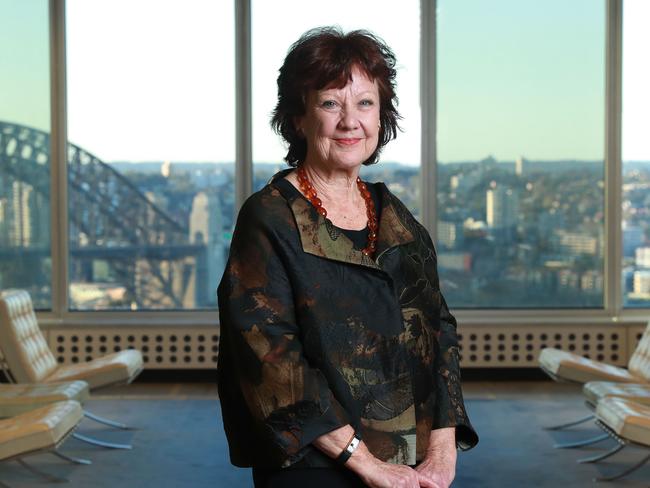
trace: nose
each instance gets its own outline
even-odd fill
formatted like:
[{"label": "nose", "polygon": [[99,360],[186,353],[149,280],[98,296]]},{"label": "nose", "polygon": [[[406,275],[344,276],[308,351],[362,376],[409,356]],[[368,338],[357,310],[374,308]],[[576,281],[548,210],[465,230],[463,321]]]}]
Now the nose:
[{"label": "nose", "polygon": [[357,112],[354,106],[347,104],[343,109],[341,113],[341,117],[339,121],[339,129],[348,131],[356,129],[359,127],[359,120]]}]

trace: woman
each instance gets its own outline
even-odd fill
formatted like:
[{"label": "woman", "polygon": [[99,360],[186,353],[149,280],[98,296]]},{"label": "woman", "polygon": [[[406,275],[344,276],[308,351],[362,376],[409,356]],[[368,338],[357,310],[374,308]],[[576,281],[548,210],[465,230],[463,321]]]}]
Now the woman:
[{"label": "woman", "polygon": [[459,375],[456,324],[439,290],[435,249],[426,231],[383,183],[365,184],[358,177],[360,166],[375,163],[383,146],[396,136],[398,113],[396,109],[394,55],[385,44],[365,30],[344,34],[334,27],[310,30],[291,47],[278,77],[278,100],[271,125],[288,143],[287,163],[292,167],[275,175],[269,184],[249,198],[240,211],[226,269],[218,290],[221,333],[218,376],[223,418],[233,465],[252,466],[256,487],[329,486],[414,487],[447,488],[455,477],[456,445],[467,450],[479,441],[465,413]]}]

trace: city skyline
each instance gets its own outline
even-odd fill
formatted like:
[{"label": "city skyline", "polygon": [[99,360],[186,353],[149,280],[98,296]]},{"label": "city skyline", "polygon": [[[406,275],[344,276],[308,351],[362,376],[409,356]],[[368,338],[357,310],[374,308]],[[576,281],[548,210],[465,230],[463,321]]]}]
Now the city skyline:
[{"label": "city skyline", "polygon": [[[474,163],[440,165],[437,180],[438,217],[435,238],[442,287],[451,306],[462,308],[602,307],[605,272],[603,261],[605,248],[604,167],[596,162],[537,162],[524,159],[501,165],[492,157]],[[197,309],[214,306],[214,295],[208,291],[215,287],[226,259],[236,216],[234,165],[146,163],[107,164],[77,146],[68,146],[68,233],[70,309],[166,309]],[[48,307],[49,294],[49,178],[41,156],[48,143],[45,132],[0,122],[0,167],[0,228],[5,231],[0,240],[0,286],[28,287],[42,307]],[[623,251],[620,257],[625,307],[647,306],[650,301],[650,204],[647,190],[650,184],[650,163],[624,167],[622,214]],[[365,168],[367,181],[384,180],[389,189],[419,218],[419,168],[395,164],[382,164]],[[253,188],[264,186],[278,165],[257,165],[253,174]]]}]

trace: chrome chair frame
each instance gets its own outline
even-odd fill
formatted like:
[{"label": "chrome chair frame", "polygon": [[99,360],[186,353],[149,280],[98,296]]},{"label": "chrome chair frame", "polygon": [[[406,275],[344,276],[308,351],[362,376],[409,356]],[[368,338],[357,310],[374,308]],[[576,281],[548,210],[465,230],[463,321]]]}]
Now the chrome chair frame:
[{"label": "chrome chair frame", "polygon": [[[608,426],[600,420],[596,420],[595,424],[604,431],[606,436],[613,439],[617,442],[617,446],[605,453],[595,456],[581,459],[576,462],[581,463],[595,463],[610,457],[622,450],[629,445],[633,445],[648,450],[650,446],[642,444],[623,438],[617,434]],[[614,481],[622,478],[643,467],[650,459],[650,452],[638,462],[618,473],[613,475],[594,478],[594,481]]]}]

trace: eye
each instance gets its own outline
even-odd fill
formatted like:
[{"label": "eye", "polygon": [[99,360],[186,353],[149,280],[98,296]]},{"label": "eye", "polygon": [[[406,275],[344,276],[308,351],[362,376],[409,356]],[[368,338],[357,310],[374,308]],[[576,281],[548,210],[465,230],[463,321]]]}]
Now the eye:
[{"label": "eye", "polygon": [[368,106],[372,106],[374,105],[374,101],[370,99],[363,99],[362,101],[361,99],[360,105],[368,107]]},{"label": "eye", "polygon": [[322,102],[321,105],[324,108],[332,108],[336,107],[336,102],[332,100],[326,100]]}]

